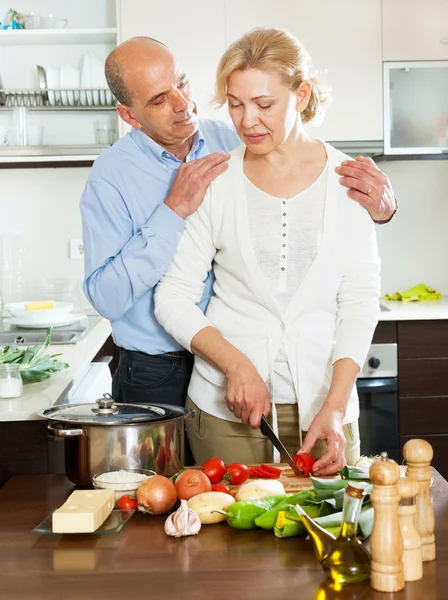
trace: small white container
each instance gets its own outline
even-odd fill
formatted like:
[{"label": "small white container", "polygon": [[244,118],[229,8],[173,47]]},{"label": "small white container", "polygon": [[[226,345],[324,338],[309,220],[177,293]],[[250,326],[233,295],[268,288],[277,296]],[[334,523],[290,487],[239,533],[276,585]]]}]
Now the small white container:
[{"label": "small white container", "polygon": [[127,495],[132,498],[136,498],[136,493],[140,484],[145,480],[157,474],[154,471],[142,469],[123,469],[119,470],[112,470],[94,475],[92,481],[94,489],[113,489],[115,492],[115,503],[117,504],[119,499],[123,496]]},{"label": "small white container", "polygon": [[8,364],[0,364],[0,398],[16,398],[21,396],[23,391],[23,384],[20,372],[20,364]]}]

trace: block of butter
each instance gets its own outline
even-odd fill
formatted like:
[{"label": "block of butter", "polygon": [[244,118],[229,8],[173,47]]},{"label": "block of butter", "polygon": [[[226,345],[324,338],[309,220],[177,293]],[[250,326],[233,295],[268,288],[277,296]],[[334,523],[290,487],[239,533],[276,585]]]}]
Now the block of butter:
[{"label": "block of butter", "polygon": [[53,533],[89,533],[93,532],[100,527],[113,510],[115,501],[115,494],[114,490],[105,489],[103,490],[75,490],[63,505],[53,513],[52,518]]},{"label": "block of butter", "polygon": [[55,307],[55,302],[53,301],[39,301],[41,302],[26,303],[24,307],[25,307],[25,310],[30,311],[34,311],[50,309],[54,309]]}]

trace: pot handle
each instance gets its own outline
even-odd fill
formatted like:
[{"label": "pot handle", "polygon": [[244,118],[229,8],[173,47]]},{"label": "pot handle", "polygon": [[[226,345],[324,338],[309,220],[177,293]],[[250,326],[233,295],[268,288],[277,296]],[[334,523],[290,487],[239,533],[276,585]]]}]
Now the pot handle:
[{"label": "pot handle", "polygon": [[50,434],[56,437],[62,437],[64,438],[80,436],[84,435],[84,429],[64,429],[63,424],[51,424],[51,423],[46,426]]}]

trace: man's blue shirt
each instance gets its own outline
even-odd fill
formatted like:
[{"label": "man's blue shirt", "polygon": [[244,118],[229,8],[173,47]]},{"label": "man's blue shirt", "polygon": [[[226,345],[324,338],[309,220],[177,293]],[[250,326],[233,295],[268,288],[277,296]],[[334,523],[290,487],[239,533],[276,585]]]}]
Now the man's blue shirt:
[{"label": "man's blue shirt", "polygon": [[[140,130],[133,129],[99,157],[94,163],[81,199],[85,261],[85,277],[84,288],[87,298],[99,313],[111,321],[114,340],[117,346],[150,354],[159,354],[181,349],[179,345],[164,330],[154,317],[153,289],[169,266],[185,227],[185,221],[164,204],[172,185],[181,162]],[[200,120],[187,161],[200,158],[217,151],[229,152],[242,143],[234,130],[224,122]],[[212,293],[212,274],[208,275],[200,306],[204,310]]]}]

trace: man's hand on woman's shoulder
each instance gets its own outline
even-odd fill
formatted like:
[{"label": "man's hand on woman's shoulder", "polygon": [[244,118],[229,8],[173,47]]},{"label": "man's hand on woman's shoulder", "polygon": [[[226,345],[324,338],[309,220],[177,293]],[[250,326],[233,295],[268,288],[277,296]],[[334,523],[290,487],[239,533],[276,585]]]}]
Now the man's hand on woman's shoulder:
[{"label": "man's hand on woman's shoulder", "polygon": [[343,161],[340,166],[335,169],[338,174],[341,175],[340,183],[344,186],[350,188],[347,193],[349,197],[358,202],[368,211],[372,219],[378,223],[387,223],[393,216],[397,209],[397,203],[389,179],[376,165],[372,159],[363,157],[358,157],[354,160]]}]

